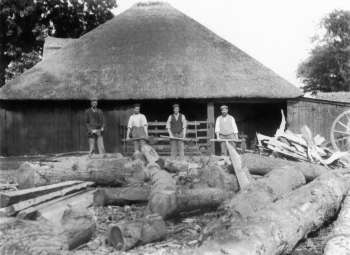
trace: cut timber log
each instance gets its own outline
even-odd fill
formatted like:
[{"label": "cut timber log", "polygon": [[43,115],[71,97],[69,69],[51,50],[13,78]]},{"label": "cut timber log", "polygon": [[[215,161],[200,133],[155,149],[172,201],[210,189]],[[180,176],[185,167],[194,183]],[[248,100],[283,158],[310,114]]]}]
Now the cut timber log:
[{"label": "cut timber log", "polygon": [[110,244],[114,247],[119,250],[128,250],[138,245],[146,244],[152,242],[159,241],[166,238],[166,234],[167,234],[165,222],[163,220],[160,216],[150,215],[136,221],[123,223],[115,225],[109,225],[107,233],[107,239]]},{"label": "cut timber log", "polygon": [[42,195],[62,189],[82,182],[83,181],[65,181],[67,182],[56,183],[58,184],[47,185],[39,187],[20,190],[11,191],[7,192],[0,192],[0,208],[5,207],[18,202],[36,197]]},{"label": "cut timber log", "polygon": [[342,204],[341,210],[339,214],[332,230],[328,237],[328,240],[325,247],[323,255],[346,255],[350,254],[350,192],[348,192]]},{"label": "cut timber log", "polygon": [[211,223],[204,229],[203,234],[204,238],[215,235],[215,232],[221,231],[223,225],[230,225],[233,219],[244,217],[267,206],[271,203],[276,201],[289,192],[305,184],[305,176],[296,168],[287,166],[283,168],[275,169],[270,172],[264,177],[252,183],[228,200],[224,202],[223,207],[225,210],[225,216]]},{"label": "cut timber log", "polygon": [[0,223],[0,254],[5,255],[39,254],[53,254],[57,255],[63,253],[63,251],[68,250],[68,246],[65,237],[59,234],[54,226],[44,221],[35,221],[23,220],[11,217],[12,218],[1,218]]},{"label": "cut timber log", "polygon": [[257,154],[246,153],[246,154],[241,155],[242,161],[243,166],[248,167],[250,174],[264,175],[271,171],[271,170],[276,168],[280,168],[284,166],[294,166],[300,169],[304,175],[307,181],[310,181],[321,175],[330,171],[329,169],[321,165],[304,162],[299,162],[287,160],[271,157],[262,156]]},{"label": "cut timber log", "polygon": [[165,171],[160,169],[160,167],[156,164],[148,164],[148,170],[151,176],[151,182],[152,186],[147,209],[147,214],[157,214],[161,216],[165,219],[177,215],[181,212],[199,209],[216,208],[221,205],[224,200],[232,196],[232,192],[227,189],[204,187],[192,189],[188,189],[183,187],[177,187],[175,182],[171,175]]},{"label": "cut timber log", "polygon": [[147,144],[143,144],[141,147],[141,151],[144,155],[148,162],[149,163],[153,163],[157,162],[160,158],[158,154],[155,149],[151,146]]},{"label": "cut timber log", "polygon": [[14,215],[20,211],[39,204],[50,200],[55,198],[64,196],[72,192],[80,190],[93,185],[95,183],[91,182],[83,182],[78,184],[77,184],[67,188],[60,190],[31,199],[25,200],[15,204],[0,209],[0,216],[10,216]]},{"label": "cut timber log", "polygon": [[297,243],[311,232],[316,230],[321,227],[323,223],[335,215],[339,208],[344,197],[349,189],[350,183],[350,172],[337,170],[323,175],[314,181],[289,193],[281,199],[265,208],[246,215],[242,215],[216,234],[213,240],[207,241],[203,245],[198,252],[198,254],[211,254],[252,255],[267,255],[286,254],[290,253]]},{"label": "cut timber log", "polygon": [[248,186],[235,195],[232,199],[226,202],[224,206],[226,211],[233,215],[246,215],[250,213],[258,210],[279,199],[284,195],[293,190],[305,184],[306,182],[304,176],[299,169],[292,167],[286,166],[286,167],[275,169],[268,173],[265,177],[258,180],[252,183]]},{"label": "cut timber log", "polygon": [[62,157],[59,161],[51,162],[30,163],[28,162],[23,163],[17,172],[17,182],[21,188],[27,188],[57,183],[70,180],[91,181],[95,182],[97,185],[118,186],[145,181],[144,180],[144,171],[143,173],[144,163],[141,161],[132,161],[127,158],[91,158],[87,156],[83,156],[79,157]]},{"label": "cut timber log", "polygon": [[154,163],[148,165],[146,171],[151,181],[151,190],[147,210],[148,214],[158,214],[164,218],[168,216],[170,212],[174,211],[176,208],[176,183],[173,177],[167,172],[161,169],[158,164]]},{"label": "cut timber log", "polygon": [[36,206],[33,206],[19,212],[17,215],[18,218],[34,220],[38,219],[39,217],[44,218],[52,223],[56,223],[56,221],[62,217],[64,211],[67,207],[81,209],[86,209],[93,205],[93,195],[95,190],[85,191],[82,191],[54,199]]},{"label": "cut timber log", "polygon": [[73,249],[90,240],[94,233],[96,228],[95,222],[92,216],[84,210],[84,211],[68,208],[67,208],[59,220],[59,224],[53,224],[49,221],[42,219],[35,221],[24,220],[16,218],[1,218],[0,225],[0,233],[1,237],[0,244],[0,254],[6,255],[15,254],[66,254],[63,252]]},{"label": "cut timber log", "polygon": [[95,191],[93,195],[93,200],[94,206],[99,206],[114,205],[121,206],[129,204],[138,203],[147,203],[150,193],[151,187],[148,185],[144,185],[142,186],[134,186],[118,188],[101,188]]}]

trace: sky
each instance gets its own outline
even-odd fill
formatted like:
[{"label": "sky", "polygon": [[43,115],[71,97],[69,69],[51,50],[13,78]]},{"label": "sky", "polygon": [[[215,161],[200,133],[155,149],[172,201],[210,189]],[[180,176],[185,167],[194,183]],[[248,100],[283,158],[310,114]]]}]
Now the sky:
[{"label": "sky", "polygon": [[[220,36],[244,51],[298,87],[303,84],[296,78],[296,71],[300,63],[307,58],[312,47],[311,39],[320,29],[320,21],[325,15],[335,9],[350,10],[350,0],[210,0],[167,0],[171,5],[205,26]],[[117,0],[119,7],[112,11],[116,15],[127,9],[141,0]]]}]

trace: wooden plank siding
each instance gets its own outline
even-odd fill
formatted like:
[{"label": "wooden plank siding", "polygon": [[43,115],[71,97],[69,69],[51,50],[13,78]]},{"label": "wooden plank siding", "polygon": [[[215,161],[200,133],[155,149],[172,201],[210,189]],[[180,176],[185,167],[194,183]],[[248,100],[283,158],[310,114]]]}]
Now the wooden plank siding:
[{"label": "wooden plank siding", "polygon": [[[0,155],[30,155],[56,153],[80,151],[88,151],[87,131],[85,121],[85,111],[89,106],[89,102],[81,100],[53,101],[40,100],[34,101],[0,101]],[[255,133],[258,132],[272,136],[279,125],[281,117],[280,110],[286,110],[286,101],[268,102],[246,102],[224,101],[229,107],[229,112],[235,117],[241,137],[247,137],[248,147],[254,148]],[[181,110],[190,122],[188,136],[200,138],[199,143],[194,146],[186,146],[187,150],[197,154],[200,147],[204,147],[214,154],[214,144],[207,141],[214,136],[214,125],[215,119],[220,113],[219,108],[223,100],[207,100],[176,100],[181,106]],[[106,152],[115,152],[132,151],[122,141],[126,134],[125,127],[130,116],[133,112],[133,101],[99,101],[99,107],[103,110],[106,122],[104,137]],[[155,136],[168,135],[165,129],[165,122],[172,110],[171,106],[174,101],[170,100],[151,100],[142,102],[141,111],[145,114],[150,124],[150,134]],[[170,153],[169,142],[165,139],[159,139],[158,150],[164,155]],[[196,119],[198,125],[194,125]]]},{"label": "wooden plank siding", "polygon": [[287,104],[287,118],[290,129],[294,132],[299,133],[303,125],[306,125],[310,128],[314,135],[318,134],[326,138],[329,143],[330,139],[330,133],[332,124],[338,115],[345,111],[350,109],[350,103],[344,103],[322,100],[305,98],[301,98],[297,100],[289,100]]}]

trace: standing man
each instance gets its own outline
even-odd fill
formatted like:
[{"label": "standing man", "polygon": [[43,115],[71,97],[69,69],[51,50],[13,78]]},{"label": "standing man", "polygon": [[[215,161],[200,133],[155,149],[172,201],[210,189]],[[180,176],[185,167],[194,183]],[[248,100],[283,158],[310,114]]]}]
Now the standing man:
[{"label": "standing man", "polygon": [[[234,117],[228,114],[228,106],[224,105],[223,104],[220,108],[221,112],[221,116],[218,117],[216,121],[215,130],[215,134],[216,132],[217,139],[238,139],[238,130]],[[221,142],[221,154],[223,155],[227,155],[227,150],[225,142]]]},{"label": "standing man", "polygon": [[[181,113],[180,112],[180,108],[179,104],[174,104],[173,107],[173,114],[171,114],[168,118],[166,126],[167,129],[170,137],[185,138],[186,136],[187,122],[185,116]],[[176,140],[172,139],[170,140],[171,146],[171,156],[174,160],[177,156],[177,151],[181,160],[184,158],[184,142],[180,140]]]},{"label": "standing man", "polygon": [[99,109],[97,107],[98,103],[97,98],[92,98],[91,101],[91,106],[90,108],[86,110],[85,114],[86,118],[86,124],[88,131],[89,147],[89,151],[90,155],[95,152],[95,145],[97,142],[98,153],[100,154],[104,154],[105,152],[103,138],[102,134],[104,130],[104,119],[103,112]]},{"label": "standing man", "polygon": [[[134,138],[143,138],[147,139],[148,137],[148,124],[145,115],[141,114],[140,111],[140,104],[135,104],[134,107],[134,112],[130,117],[128,122],[127,133],[127,139]],[[134,141],[134,152],[139,152],[141,151],[141,147],[145,142],[146,141],[142,139],[140,140]]]}]

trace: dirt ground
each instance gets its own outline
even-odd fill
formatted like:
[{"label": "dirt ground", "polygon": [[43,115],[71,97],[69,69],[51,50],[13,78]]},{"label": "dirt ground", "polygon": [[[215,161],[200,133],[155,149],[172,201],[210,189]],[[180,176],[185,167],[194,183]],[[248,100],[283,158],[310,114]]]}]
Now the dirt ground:
[{"label": "dirt ground", "polygon": [[[201,230],[209,223],[219,216],[219,212],[203,212],[195,211],[181,216],[175,220],[167,221],[168,235],[166,239],[162,241],[145,245],[131,250],[127,252],[121,252],[117,251],[106,243],[105,236],[108,224],[115,224],[121,221],[138,219],[141,218],[146,205],[132,205],[122,207],[116,206],[112,206],[91,208],[91,212],[94,214],[97,220],[97,232],[95,237],[89,243],[82,245],[72,253],[78,255],[88,254],[104,255],[107,254],[118,254],[145,255],[149,254],[164,255],[172,255],[171,251],[189,247],[194,247],[200,245],[201,235]],[[332,227],[331,222],[318,231],[309,235],[307,239],[300,242],[291,255],[317,255],[322,254],[328,234]],[[31,161],[45,160],[48,156],[38,156],[36,157],[22,157],[0,158],[0,183],[12,180],[14,170],[24,161],[30,160]]]}]

